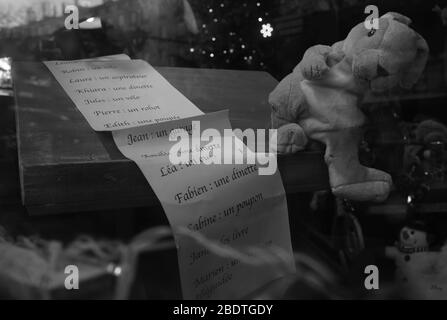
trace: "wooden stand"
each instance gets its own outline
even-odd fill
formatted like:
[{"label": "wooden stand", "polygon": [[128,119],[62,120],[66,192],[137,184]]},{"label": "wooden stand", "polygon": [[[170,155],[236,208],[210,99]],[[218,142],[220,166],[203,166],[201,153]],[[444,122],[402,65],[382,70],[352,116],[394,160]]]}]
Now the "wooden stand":
[{"label": "wooden stand", "polygon": [[[17,133],[22,202],[27,208],[30,214],[50,214],[139,207],[158,205],[158,200],[135,163],[123,157],[116,147],[110,133],[97,133],[92,129],[48,70],[42,63],[22,62],[13,65],[13,73],[16,101]],[[264,72],[200,69],[156,68],[169,82],[206,113],[229,109],[231,122],[234,129],[259,128],[268,128],[270,123],[270,107],[268,103],[268,96],[278,83],[272,76]],[[304,153],[278,160],[285,186],[288,192],[314,191],[328,188],[327,170],[321,153]]]}]

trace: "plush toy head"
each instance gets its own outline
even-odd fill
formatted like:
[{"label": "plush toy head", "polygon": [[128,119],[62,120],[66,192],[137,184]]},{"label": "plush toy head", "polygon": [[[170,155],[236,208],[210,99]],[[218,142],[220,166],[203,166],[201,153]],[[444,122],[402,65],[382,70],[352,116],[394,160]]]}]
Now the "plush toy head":
[{"label": "plush toy head", "polygon": [[437,122],[433,120],[427,120],[420,123],[416,129],[415,132],[417,142],[422,144],[427,145],[434,142],[439,142],[447,145],[447,128],[444,124]]},{"label": "plush toy head", "polygon": [[351,30],[343,45],[342,50],[347,59],[352,59],[352,65],[354,76],[359,79],[369,82],[369,85],[372,90],[378,92],[391,89],[399,85],[405,88],[410,88],[417,82],[425,67],[427,61],[429,48],[425,40],[417,33],[409,27],[411,20],[404,16],[397,13],[387,13],[379,19],[379,29],[368,30],[362,22]]}]

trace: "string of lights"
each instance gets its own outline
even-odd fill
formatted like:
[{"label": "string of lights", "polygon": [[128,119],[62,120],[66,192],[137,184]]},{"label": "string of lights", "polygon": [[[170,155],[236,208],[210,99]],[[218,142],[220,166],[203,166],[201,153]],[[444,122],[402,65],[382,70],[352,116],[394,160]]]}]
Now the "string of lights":
[{"label": "string of lights", "polygon": [[225,68],[265,69],[266,56],[269,52],[268,48],[274,36],[275,31],[272,20],[272,4],[267,1],[248,1],[240,2],[224,0],[212,1],[207,1],[208,5],[204,6],[202,1],[192,0],[191,2],[197,18],[200,22],[200,30],[199,41],[195,42],[189,49],[190,58],[195,61],[200,60],[202,66],[209,66]]}]

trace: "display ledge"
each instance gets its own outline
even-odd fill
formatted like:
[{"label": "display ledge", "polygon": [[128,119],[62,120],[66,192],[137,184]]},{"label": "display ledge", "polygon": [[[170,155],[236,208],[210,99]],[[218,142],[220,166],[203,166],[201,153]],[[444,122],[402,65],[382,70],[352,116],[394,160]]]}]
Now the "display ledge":
[{"label": "display ledge", "polygon": [[19,189],[17,160],[17,156],[14,119],[13,98],[9,96],[2,96],[0,93],[0,205],[18,203],[19,201]]},{"label": "display ledge", "polygon": [[[445,200],[445,194],[447,194],[447,182],[429,183],[430,190],[429,194],[425,197],[423,201],[418,201],[413,204],[412,211],[427,215],[433,214],[436,215],[445,215],[447,211],[447,203]],[[398,219],[403,221],[407,216],[409,211],[408,204],[408,198],[401,194],[393,193],[385,203],[367,206],[366,214],[378,216],[387,216],[391,219],[399,220]]]},{"label": "display ledge", "polygon": [[[15,87],[17,134],[22,203],[27,207],[30,214],[52,214],[149,206],[158,205],[158,200],[135,163],[127,159],[118,151],[110,133],[97,133],[92,129],[48,70],[42,63],[28,62],[18,62],[13,65],[13,75]],[[267,128],[270,122],[270,107],[268,103],[268,96],[278,83],[272,76],[264,72],[203,69],[169,68],[156,68],[169,82],[206,113],[229,109],[232,129]],[[327,169],[323,160],[323,154],[319,152],[305,152],[296,155],[279,159],[279,167],[287,193],[321,190],[328,188]]]}]

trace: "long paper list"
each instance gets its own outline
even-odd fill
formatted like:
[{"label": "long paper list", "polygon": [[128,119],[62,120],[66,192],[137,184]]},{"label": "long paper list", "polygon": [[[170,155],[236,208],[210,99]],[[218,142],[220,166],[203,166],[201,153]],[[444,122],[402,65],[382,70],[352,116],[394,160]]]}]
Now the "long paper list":
[{"label": "long paper list", "polygon": [[[248,247],[275,248],[286,254],[291,259],[286,263],[288,270],[294,270],[290,240],[288,216],[284,190],[278,173],[272,176],[259,176],[257,165],[210,165],[189,163],[177,165],[170,164],[169,155],[175,143],[166,139],[173,130],[192,130],[192,121],[200,121],[200,130],[215,129],[223,135],[224,129],[231,128],[227,112],[218,112],[191,119],[185,119],[148,127],[143,127],[113,132],[114,139],[118,147],[123,154],[137,163],[160,200],[176,236],[183,292],[186,299],[218,299],[241,298],[249,294],[258,288],[283,275],[274,266],[268,264],[255,267],[242,264],[238,259],[224,258],[218,256],[193,240],[178,233],[179,228],[185,227],[191,231],[200,233],[207,238],[235,249],[243,249]],[[202,156],[206,157],[215,150],[222,150],[222,141],[213,140],[211,143],[201,142],[197,144],[191,141],[191,145],[199,145],[203,152]],[[237,149],[233,152],[241,154],[242,149]],[[133,137],[146,137],[143,139],[133,139]]]},{"label": "long paper list", "polygon": [[[193,131],[193,120],[200,121],[201,130],[214,129],[223,134],[224,129],[231,129],[227,111],[205,115],[144,61],[72,61],[68,62],[48,62],[45,63],[95,131],[112,131],[114,140],[120,151],[139,166],[163,206],[174,232],[177,244],[179,265],[184,299],[231,299],[244,297],[269,282],[295,270],[291,245],[286,198],[280,175],[259,176],[257,165],[205,165],[206,152],[201,155],[200,160],[175,165],[168,159],[175,142],[169,140],[170,133],[174,130]],[[254,247],[278,250],[285,259],[286,271],[269,264],[253,266],[236,259],[222,256],[185,234],[182,230],[199,234],[210,241],[235,249]],[[222,141],[205,142],[195,141],[191,145],[210,153],[223,150]],[[243,157],[240,139],[235,139],[234,157]]]},{"label": "long paper list", "polygon": [[143,60],[121,61],[51,61],[45,63],[60,84],[95,131],[110,131],[176,120],[203,114],[200,110],[179,92],[151,66]]}]

